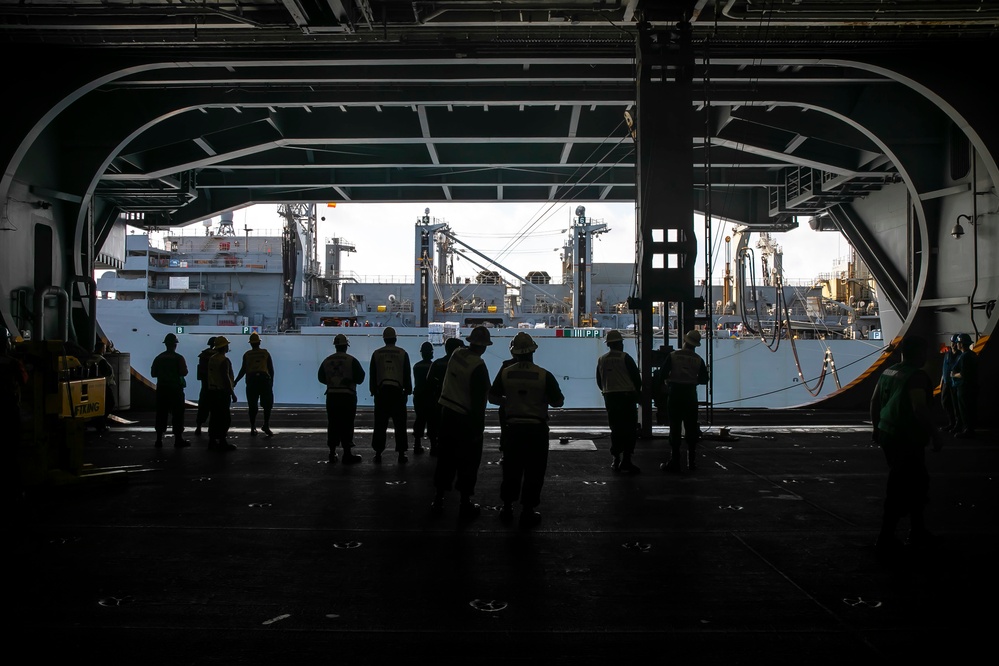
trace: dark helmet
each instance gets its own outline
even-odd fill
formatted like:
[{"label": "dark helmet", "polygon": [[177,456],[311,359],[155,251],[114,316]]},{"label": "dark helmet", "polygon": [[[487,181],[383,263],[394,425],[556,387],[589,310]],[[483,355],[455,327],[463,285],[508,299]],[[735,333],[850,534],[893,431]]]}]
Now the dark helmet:
[{"label": "dark helmet", "polygon": [[343,334],[338,334],[333,338],[333,343],[335,347],[344,347],[349,346],[349,342],[347,336]]},{"label": "dark helmet", "polygon": [[605,340],[605,344],[611,344],[617,342],[623,342],[623,337],[620,331],[616,330],[611,330],[607,335]]},{"label": "dark helmet", "polygon": [[214,345],[216,338],[213,336],[208,339],[207,344],[208,347],[214,349]]},{"label": "dark helmet", "polygon": [[465,346],[463,341],[459,338],[455,337],[446,339],[444,348],[446,354],[450,354],[457,349]]},{"label": "dark helmet", "polygon": [[959,340],[961,344],[970,347],[973,345],[973,341],[970,335],[966,333],[961,333],[959,336]]},{"label": "dark helmet", "polygon": [[528,333],[519,331],[510,343],[510,350],[513,355],[521,355],[530,354],[537,350],[538,345]]},{"label": "dark helmet", "polygon": [[421,354],[428,353],[433,353],[434,349],[433,344],[428,341],[426,341],[421,344],[420,350]]},{"label": "dark helmet", "polygon": [[956,344],[960,342],[960,334],[955,333],[951,336],[950,341],[952,344]]},{"label": "dark helmet", "polygon": [[685,344],[689,344],[695,347],[700,346],[701,342],[701,333],[694,328],[686,333],[683,339]]},{"label": "dark helmet", "polygon": [[167,333],[163,341],[164,344],[178,344],[179,341],[177,337],[174,333]]},{"label": "dark helmet", "polygon": [[230,344],[229,340],[224,336],[217,336],[215,339],[213,348],[217,351],[221,350],[229,346]]},{"label": "dark helmet", "polygon": [[492,345],[488,328],[484,326],[476,326],[469,335],[467,339],[470,344],[480,346],[487,346]]}]

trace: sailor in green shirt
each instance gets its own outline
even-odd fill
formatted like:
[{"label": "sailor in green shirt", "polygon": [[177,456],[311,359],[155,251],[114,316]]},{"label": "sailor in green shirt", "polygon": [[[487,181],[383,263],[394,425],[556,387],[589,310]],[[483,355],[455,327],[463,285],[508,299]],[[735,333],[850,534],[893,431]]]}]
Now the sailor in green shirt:
[{"label": "sailor in green shirt", "polygon": [[923,368],[927,358],[927,341],[918,337],[905,337],[901,343],[901,362],[885,370],[879,379],[871,400],[870,413],[873,425],[873,438],[883,449],[889,468],[889,473],[885,497],[882,527],[876,545],[879,556],[889,558],[899,553],[902,544],[894,534],[900,519],[907,514],[910,518],[909,546],[926,546],[932,537],[924,524],[924,512],[928,500],[929,476],[926,468],[924,451],[927,444],[932,442],[934,451],[940,450],[940,440],[931,418],[931,401],[933,382]]}]

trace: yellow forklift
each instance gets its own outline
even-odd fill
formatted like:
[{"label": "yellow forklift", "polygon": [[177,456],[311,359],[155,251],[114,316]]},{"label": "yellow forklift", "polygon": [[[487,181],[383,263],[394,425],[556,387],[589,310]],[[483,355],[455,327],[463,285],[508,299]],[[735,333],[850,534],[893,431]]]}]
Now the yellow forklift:
[{"label": "yellow forklift", "polygon": [[[27,383],[15,389],[13,400],[17,404],[6,410],[18,421],[8,426],[15,442],[17,467],[22,489],[27,490],[69,485],[91,477],[82,458],[87,425],[93,420],[106,416],[106,383],[91,351],[70,340],[68,320],[68,296],[64,290],[51,287],[37,297],[30,340],[18,335],[5,344],[11,357],[19,362],[26,372]],[[53,328],[45,325],[45,299],[52,296],[59,297],[58,324],[51,332],[60,339],[45,339],[45,332]]]},{"label": "yellow forklift", "polygon": [[96,371],[79,350],[68,349],[65,342],[57,340],[21,341],[14,342],[13,355],[23,363],[28,375],[28,385],[21,391],[21,413],[28,418],[22,424],[19,446],[19,462],[22,484],[24,488],[55,485],[62,485],[80,480],[84,471],[83,450],[86,427],[89,421],[105,415],[105,377],[92,376]]}]

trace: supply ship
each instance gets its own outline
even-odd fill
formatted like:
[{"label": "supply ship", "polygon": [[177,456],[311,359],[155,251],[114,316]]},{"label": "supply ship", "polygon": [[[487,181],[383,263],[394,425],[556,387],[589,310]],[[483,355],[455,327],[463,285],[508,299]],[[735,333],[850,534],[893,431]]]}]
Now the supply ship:
[{"label": "supply ship", "polygon": [[[223,334],[232,341],[231,356],[237,368],[250,333],[257,332],[276,363],[275,401],[285,405],[323,405],[325,388],[316,381],[316,369],[332,349],[332,336],[342,332],[350,337],[350,352],[366,365],[371,353],[383,344],[382,331],[392,325],[415,363],[422,342],[431,341],[441,354],[447,337],[465,337],[474,326],[488,326],[494,343],[483,358],[492,372],[508,357],[509,342],[518,331],[528,329],[540,345],[535,360],[559,378],[569,408],[599,408],[604,405],[594,380],[597,357],[606,352],[605,334],[614,329],[624,332],[627,351],[637,358],[636,319],[628,304],[636,272],[632,264],[593,262],[592,238],[607,231],[607,225],[588,218],[580,205],[563,246],[558,268],[518,275],[461,240],[445,222],[424,212],[413,224],[415,268],[412,278],[367,278],[341,270],[343,254],[357,251],[348,240],[333,237],[325,245],[325,263],[319,263],[315,206],[286,205],[278,207],[280,229],[237,232],[231,213],[186,228],[127,235],[125,267],[99,276],[98,322],[105,337],[127,357],[133,379],[150,386],[148,371],[168,332],[180,336],[180,350],[192,364],[211,336]],[[784,279],[777,235],[761,234],[755,246],[763,263],[758,285],[750,235],[736,228],[726,242],[725,276],[709,293],[702,283],[703,297],[712,307],[698,313],[698,326],[710,347],[711,387],[701,387],[702,399],[722,408],[771,408],[803,405],[822,399],[858,378],[882,352],[885,340],[873,282],[859,264],[803,282]],[[675,312],[657,312],[655,355],[664,354],[676,336]],[[456,275],[454,258],[477,269],[473,275]],[[361,389],[358,404],[372,405],[371,396]]]}]

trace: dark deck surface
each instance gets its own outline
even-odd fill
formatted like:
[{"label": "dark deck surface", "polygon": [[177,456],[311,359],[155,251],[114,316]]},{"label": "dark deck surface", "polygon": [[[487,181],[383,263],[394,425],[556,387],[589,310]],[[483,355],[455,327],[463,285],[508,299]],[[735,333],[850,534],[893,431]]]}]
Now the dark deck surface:
[{"label": "dark deck surface", "polygon": [[[946,656],[959,665],[994,651],[999,543],[999,445],[993,431],[973,440],[949,440],[940,453],[927,453],[932,481],[927,523],[942,543],[930,552],[913,552],[892,566],[877,561],[873,552],[887,469],[860,415],[816,412],[717,412],[697,471],[668,476],[657,469],[669,451],[661,429],[637,447],[638,475],[618,475],[609,468],[608,437],[602,412],[561,412],[553,419],[553,437],[570,436],[570,444],[552,446],[539,526],[527,532],[499,521],[498,431],[490,427],[476,497],[483,514],[469,525],[457,522],[457,493],[448,495],[444,516],[430,515],[434,458],[414,455],[402,466],[391,451],[377,467],[370,451],[370,413],[359,415],[357,443],[365,462],[355,466],[328,465],[322,409],[276,409],[273,438],[249,438],[245,410],[234,411],[234,453],[208,452],[206,436],[187,449],[153,449],[152,414],[125,412],[134,422],[86,439],[86,480],[27,496],[20,509],[11,632],[37,657],[138,664],[323,663],[515,663],[586,664],[675,659],[712,664],[838,664]],[[731,427],[731,441],[718,438],[718,426]]]}]

